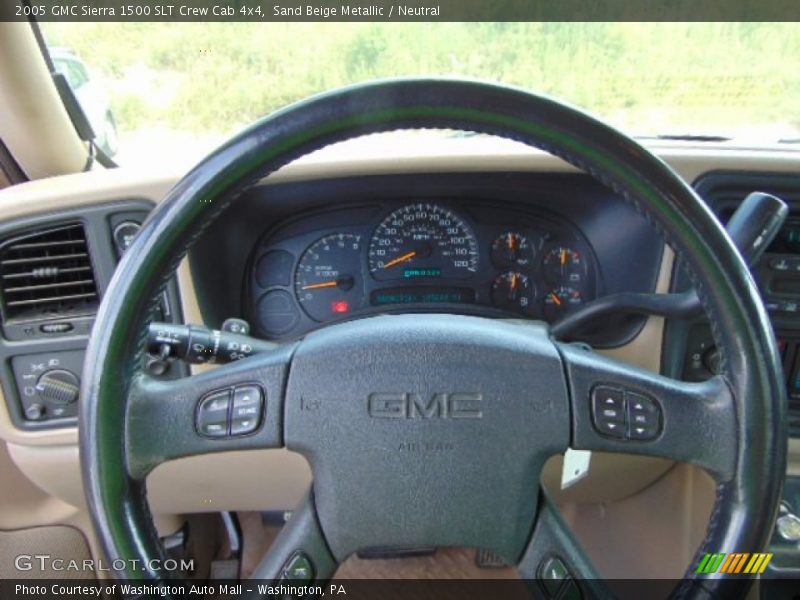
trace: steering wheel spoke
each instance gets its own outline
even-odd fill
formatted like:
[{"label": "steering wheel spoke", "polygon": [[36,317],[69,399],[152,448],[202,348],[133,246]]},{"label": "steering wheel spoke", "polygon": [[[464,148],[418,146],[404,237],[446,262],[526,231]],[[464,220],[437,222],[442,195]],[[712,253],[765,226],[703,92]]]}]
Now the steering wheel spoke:
[{"label": "steering wheel spoke", "polygon": [[300,586],[324,583],[332,577],[339,565],[330,550],[324,537],[320,526],[313,493],[309,491],[275,540],[265,556],[257,566],[250,577],[254,580],[269,581],[276,586]]},{"label": "steering wheel spoke", "polygon": [[689,383],[662,376],[585,350],[577,346],[562,344],[560,348],[563,358],[571,392],[572,414],[572,448],[579,449],[639,454],[672,459],[701,466],[719,481],[727,481],[733,476],[736,456],[737,422],[733,395],[727,381],[719,375],[700,383]]},{"label": "steering wheel spoke", "polygon": [[572,598],[576,597],[591,598],[612,598],[598,572],[566,522],[558,508],[546,493],[542,491],[538,518],[530,541],[517,567],[523,579],[531,581],[531,585],[540,587],[534,597],[553,598]]},{"label": "steering wheel spoke", "polygon": [[193,455],[238,450],[283,447],[282,416],[283,395],[293,346],[280,346],[269,353],[261,354],[182,379],[165,382],[140,374],[133,380],[129,389],[126,417],[128,471],[136,479],[142,479],[156,466],[166,461]]}]

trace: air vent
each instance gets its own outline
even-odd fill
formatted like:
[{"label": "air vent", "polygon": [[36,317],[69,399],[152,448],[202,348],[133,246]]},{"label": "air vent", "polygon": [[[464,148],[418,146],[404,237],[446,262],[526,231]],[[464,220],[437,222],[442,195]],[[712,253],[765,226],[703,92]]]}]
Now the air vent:
[{"label": "air vent", "polygon": [[754,174],[737,174],[735,175],[711,175],[704,179],[697,187],[698,193],[708,201],[723,223],[727,222],[735,210],[748,194],[754,191],[759,191],[775,195],[786,201],[794,214],[791,216],[796,220],[796,212],[800,206],[800,178],[795,176]]},{"label": "air vent", "polygon": [[98,295],[83,224],[73,223],[42,231],[38,231],[7,240],[0,247],[0,292],[2,296],[3,315],[5,320],[20,320],[37,319],[94,312],[98,302]]}]

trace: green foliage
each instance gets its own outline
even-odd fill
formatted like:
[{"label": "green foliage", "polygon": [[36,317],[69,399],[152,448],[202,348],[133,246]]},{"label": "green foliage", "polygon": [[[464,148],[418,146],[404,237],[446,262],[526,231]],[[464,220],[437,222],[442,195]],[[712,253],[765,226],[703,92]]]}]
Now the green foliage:
[{"label": "green foliage", "polygon": [[792,23],[382,23],[183,23],[42,23],[49,44],[72,47],[106,82],[121,129],[130,131],[151,126],[195,132],[227,133],[290,102],[327,89],[371,78],[405,75],[458,75],[510,83],[563,98],[635,132],[729,131],[732,127],[781,125],[785,129],[800,128],[800,25]]}]

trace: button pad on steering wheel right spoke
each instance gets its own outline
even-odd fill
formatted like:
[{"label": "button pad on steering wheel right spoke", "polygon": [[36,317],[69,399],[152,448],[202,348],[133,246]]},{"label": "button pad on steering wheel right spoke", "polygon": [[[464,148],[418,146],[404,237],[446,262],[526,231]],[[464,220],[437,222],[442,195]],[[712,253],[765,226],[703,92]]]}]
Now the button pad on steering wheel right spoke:
[{"label": "button pad on steering wheel right spoke", "polygon": [[619,387],[600,384],[594,387],[591,394],[592,414],[592,422],[595,429],[600,433],[608,437],[624,440],[648,441],[657,438],[662,429],[663,417],[663,411],[659,403],[653,397]]}]

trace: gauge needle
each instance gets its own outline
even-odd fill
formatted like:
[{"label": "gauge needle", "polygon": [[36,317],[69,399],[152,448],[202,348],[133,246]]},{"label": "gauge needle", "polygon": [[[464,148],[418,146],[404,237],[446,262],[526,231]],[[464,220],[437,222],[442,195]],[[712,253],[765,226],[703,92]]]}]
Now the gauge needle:
[{"label": "gauge needle", "polygon": [[509,290],[509,299],[514,299],[516,296],[516,292],[519,286],[519,274],[512,274],[511,279]]},{"label": "gauge needle", "polygon": [[568,255],[566,250],[562,249],[561,254],[561,266],[566,265]]},{"label": "gauge needle", "polygon": [[338,285],[339,281],[337,280],[330,281],[314,284],[304,286],[301,288],[302,290],[323,288],[334,287]]},{"label": "gauge needle", "polygon": [[516,246],[515,239],[512,233],[509,233],[507,239],[508,246],[510,251],[512,252],[516,249],[515,246]]},{"label": "gauge needle", "polygon": [[558,307],[562,306],[562,302],[560,298],[555,293],[551,293],[550,296],[554,302]]},{"label": "gauge needle", "polygon": [[417,255],[417,251],[411,251],[388,262],[383,265],[384,270],[385,269],[409,260]]}]

